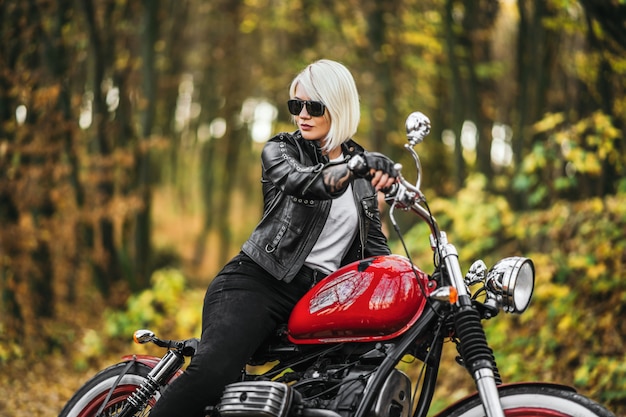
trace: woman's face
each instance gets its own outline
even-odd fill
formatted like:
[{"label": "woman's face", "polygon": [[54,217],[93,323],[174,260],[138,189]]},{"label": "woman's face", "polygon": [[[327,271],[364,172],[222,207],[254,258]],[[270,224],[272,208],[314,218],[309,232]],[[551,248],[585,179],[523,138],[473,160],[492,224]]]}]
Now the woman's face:
[{"label": "woman's face", "polygon": [[[306,106],[302,106],[302,109],[298,115],[295,115],[295,120],[298,127],[301,132],[303,138],[307,140],[320,140],[320,144],[324,146],[324,140],[329,132],[331,124],[328,108],[322,116],[315,117],[308,114]],[[302,88],[300,84],[297,84],[295,91],[295,95],[294,99],[306,100],[310,100],[310,98]]]}]

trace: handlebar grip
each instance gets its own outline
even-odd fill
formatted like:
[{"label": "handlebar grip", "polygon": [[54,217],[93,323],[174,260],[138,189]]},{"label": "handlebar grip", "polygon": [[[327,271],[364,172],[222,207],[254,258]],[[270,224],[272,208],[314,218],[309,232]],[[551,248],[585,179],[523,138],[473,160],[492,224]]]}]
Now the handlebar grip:
[{"label": "handlebar grip", "polygon": [[361,178],[372,179],[372,170],[377,171],[381,171],[394,178],[398,176],[398,172],[395,168],[395,163],[390,158],[383,154],[376,152],[365,152],[361,154],[353,155],[348,162],[348,167],[357,177]]},{"label": "handlebar grip", "polygon": [[355,176],[362,178],[366,177],[369,173],[369,168],[365,159],[362,155],[358,154],[351,157],[347,164],[348,169],[353,172]]}]

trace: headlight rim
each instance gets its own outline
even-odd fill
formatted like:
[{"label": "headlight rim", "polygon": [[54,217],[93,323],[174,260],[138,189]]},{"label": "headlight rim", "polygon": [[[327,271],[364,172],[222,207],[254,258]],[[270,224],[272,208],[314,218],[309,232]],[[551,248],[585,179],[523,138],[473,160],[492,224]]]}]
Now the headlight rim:
[{"label": "headlight rim", "polygon": [[[510,313],[520,314],[524,312],[530,304],[534,290],[535,278],[535,270],[533,261],[529,258],[516,256],[504,258],[495,263],[487,275],[487,286],[489,290],[495,293],[500,302],[503,311]],[[522,275],[524,266],[528,266],[530,269],[526,274],[528,275]],[[523,298],[518,298],[521,294]]]}]

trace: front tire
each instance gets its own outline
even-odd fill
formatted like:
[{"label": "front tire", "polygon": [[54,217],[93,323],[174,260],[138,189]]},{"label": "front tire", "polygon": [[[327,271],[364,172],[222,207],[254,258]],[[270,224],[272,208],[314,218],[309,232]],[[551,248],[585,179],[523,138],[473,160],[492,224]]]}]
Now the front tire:
[{"label": "front tire", "polygon": [[[60,413],[58,417],[94,417],[107,397],[111,389],[129,363],[125,362],[116,364],[101,371],[83,385],[69,400]],[[143,364],[135,362],[121,379],[110,398],[101,415],[103,417],[114,417],[120,413],[128,397],[143,383],[151,369]],[[157,391],[156,395],[151,399],[147,407],[135,416],[146,416],[161,394]]]},{"label": "front tire", "polygon": [[[515,385],[498,387],[505,417],[615,417],[615,415],[596,402],[565,387],[554,385],[545,385]],[[437,415],[437,417],[484,417],[485,413],[481,402],[478,396],[473,396],[453,406]]]}]

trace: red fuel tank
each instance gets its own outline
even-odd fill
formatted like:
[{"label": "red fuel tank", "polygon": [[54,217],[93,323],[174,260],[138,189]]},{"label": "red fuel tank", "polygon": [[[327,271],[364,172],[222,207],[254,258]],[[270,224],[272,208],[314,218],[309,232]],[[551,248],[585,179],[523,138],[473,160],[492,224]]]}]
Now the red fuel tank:
[{"label": "red fuel tank", "polygon": [[435,289],[428,287],[428,276],[409,262],[407,258],[397,255],[387,255],[374,257],[352,263],[341,268],[318,283],[296,304],[288,323],[288,337],[294,344],[315,344],[354,341],[364,342],[388,340],[398,336],[418,320],[424,309],[426,299],[416,279],[422,281],[422,287],[429,292]]}]

